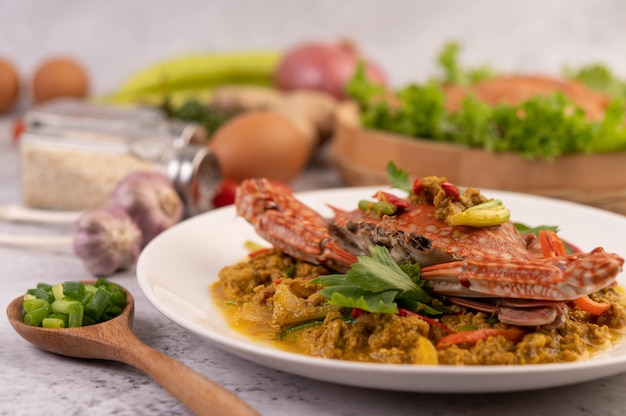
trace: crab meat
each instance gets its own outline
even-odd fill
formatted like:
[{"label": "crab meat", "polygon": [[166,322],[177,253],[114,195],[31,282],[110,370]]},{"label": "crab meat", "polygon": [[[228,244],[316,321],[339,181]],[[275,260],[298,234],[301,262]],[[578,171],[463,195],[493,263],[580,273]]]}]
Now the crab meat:
[{"label": "crab meat", "polygon": [[260,236],[289,255],[339,271],[345,271],[355,262],[358,255],[367,255],[372,244],[386,246],[397,263],[416,262],[422,264],[422,277],[437,293],[447,295],[530,299],[554,301],[568,301],[612,285],[623,266],[624,258],[597,248],[589,252],[547,258],[528,248],[528,240],[520,234],[510,221],[498,227],[478,228],[463,226],[450,226],[434,217],[434,205],[414,203],[395,216],[379,216],[369,214],[357,209],[349,212],[334,208],[335,218],[329,221],[296,199],[286,187],[264,179],[251,179],[243,182],[237,191],[236,204],[237,213],[253,225]]}]

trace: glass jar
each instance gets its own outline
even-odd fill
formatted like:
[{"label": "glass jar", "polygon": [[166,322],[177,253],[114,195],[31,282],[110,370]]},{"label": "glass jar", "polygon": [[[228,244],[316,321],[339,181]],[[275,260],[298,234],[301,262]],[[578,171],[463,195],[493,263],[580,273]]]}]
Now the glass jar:
[{"label": "glass jar", "polygon": [[112,190],[119,181],[133,171],[160,171],[169,177],[185,202],[188,214],[193,215],[212,208],[209,199],[221,180],[217,161],[206,145],[191,143],[197,135],[193,125],[182,126],[178,123],[170,123],[158,109],[139,107],[115,107],[92,104],[81,100],[63,99],[48,102],[26,113],[24,120],[25,129],[20,138],[20,166],[22,199],[25,206],[38,209],[77,210],[95,209],[104,206]]}]

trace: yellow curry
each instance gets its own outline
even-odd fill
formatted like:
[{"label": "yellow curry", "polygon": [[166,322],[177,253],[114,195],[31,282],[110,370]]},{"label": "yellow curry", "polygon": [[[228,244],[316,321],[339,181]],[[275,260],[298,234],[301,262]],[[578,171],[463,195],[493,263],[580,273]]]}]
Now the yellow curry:
[{"label": "yellow curry", "polygon": [[[626,328],[626,300],[620,287],[604,289],[589,296],[595,301],[609,304],[608,308],[599,316],[593,316],[571,303],[567,303],[567,317],[559,328],[517,327],[502,323],[492,314],[473,311],[450,302],[444,297],[436,297],[432,302],[446,312],[434,318],[403,310],[398,313],[372,313],[331,305],[320,293],[321,285],[308,283],[311,279],[330,273],[326,268],[297,260],[274,249],[257,251],[246,260],[221,270],[218,282],[211,287],[212,295],[233,328],[258,342],[264,342],[285,350],[318,357],[367,362],[406,364],[471,365],[509,365],[570,362],[588,358],[610,348],[620,339]],[[444,342],[452,334],[477,334],[490,334],[477,340],[469,336],[451,343]]]}]

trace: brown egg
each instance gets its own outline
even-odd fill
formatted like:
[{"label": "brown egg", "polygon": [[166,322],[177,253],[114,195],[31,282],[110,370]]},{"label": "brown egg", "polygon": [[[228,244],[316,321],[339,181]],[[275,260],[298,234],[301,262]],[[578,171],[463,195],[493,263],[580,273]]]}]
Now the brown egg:
[{"label": "brown egg", "polygon": [[19,94],[20,86],[18,73],[13,65],[8,61],[0,58],[0,113],[10,110],[15,104]]},{"label": "brown egg", "polygon": [[284,182],[289,182],[302,171],[309,159],[311,151],[310,140],[284,115],[268,111],[250,111],[234,117],[219,128],[211,138],[210,145],[218,160],[224,177],[238,182],[246,178],[263,177]]},{"label": "brown egg", "polygon": [[54,98],[67,97],[83,98],[87,96],[89,87],[89,80],[86,69],[78,62],[72,58],[66,57],[53,57],[47,59],[41,63],[34,73],[32,89],[34,101],[40,103]]}]

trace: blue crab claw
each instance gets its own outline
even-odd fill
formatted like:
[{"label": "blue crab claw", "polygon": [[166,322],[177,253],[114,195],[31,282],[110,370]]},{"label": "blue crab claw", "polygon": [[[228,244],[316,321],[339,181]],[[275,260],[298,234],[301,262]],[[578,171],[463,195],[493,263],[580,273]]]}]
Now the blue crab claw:
[{"label": "blue crab claw", "polygon": [[620,256],[612,253],[608,253],[601,248],[597,248],[587,253],[580,253],[550,258],[538,258],[532,261],[496,260],[475,260],[471,259],[441,264],[423,268],[421,277],[438,293],[459,296],[490,296],[510,298],[562,301],[572,300],[611,286],[622,269],[625,260]]}]

